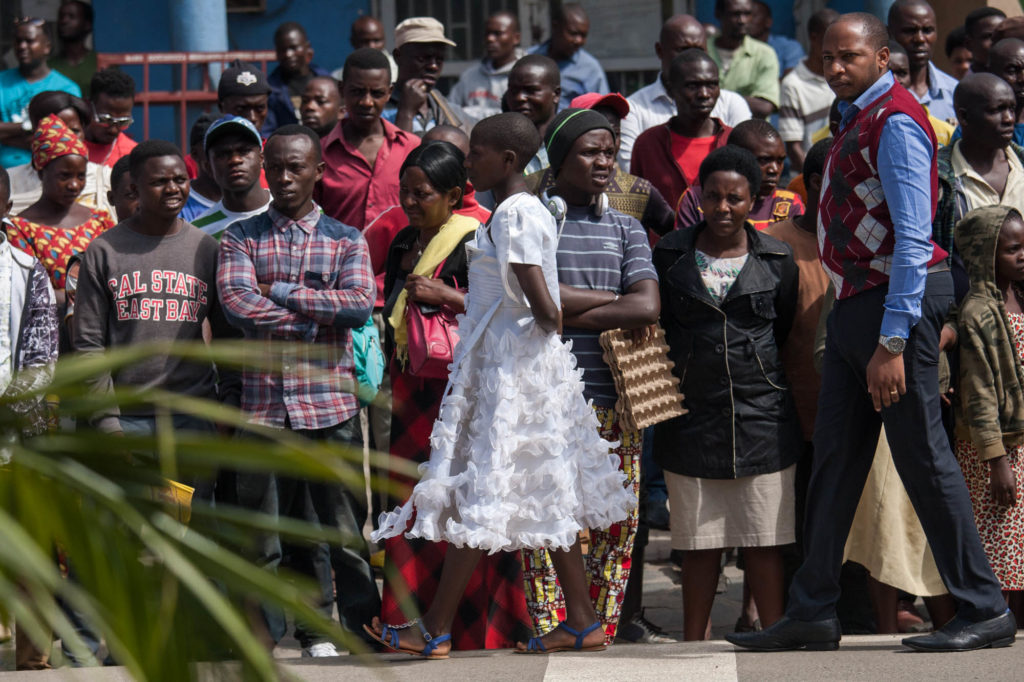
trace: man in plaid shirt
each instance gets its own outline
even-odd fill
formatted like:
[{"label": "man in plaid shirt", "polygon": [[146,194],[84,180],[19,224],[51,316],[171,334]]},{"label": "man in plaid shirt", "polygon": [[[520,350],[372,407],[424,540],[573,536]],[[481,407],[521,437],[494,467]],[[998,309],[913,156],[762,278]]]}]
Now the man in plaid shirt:
[{"label": "man in plaid shirt", "polygon": [[[217,283],[226,318],[251,340],[276,343],[260,345],[261,363],[244,371],[241,407],[253,424],[290,430],[315,440],[328,440],[361,447],[357,399],[352,392],[354,385],[351,328],[363,325],[370,316],[375,298],[375,284],[367,246],[358,230],[325,216],[312,200],[313,188],[323,173],[320,142],[315,132],[299,124],[280,127],[265,145],[265,170],[273,201],[265,213],[233,223],[221,236]],[[330,618],[332,599],[330,571],[334,567],[338,609],[342,625],[355,634],[380,611],[380,600],[368,561],[368,550],[360,532],[367,512],[352,493],[338,485],[277,476],[276,482],[239,480],[239,504],[294,517],[339,530],[351,538],[340,548],[309,544],[286,548],[294,569],[318,580],[322,590],[321,611]],[[338,655],[333,645],[320,634],[298,623],[295,631],[305,655],[316,657]],[[270,634],[278,641],[286,629],[283,616],[266,612]],[[264,562],[275,567],[281,556],[281,544],[270,543]]]}]

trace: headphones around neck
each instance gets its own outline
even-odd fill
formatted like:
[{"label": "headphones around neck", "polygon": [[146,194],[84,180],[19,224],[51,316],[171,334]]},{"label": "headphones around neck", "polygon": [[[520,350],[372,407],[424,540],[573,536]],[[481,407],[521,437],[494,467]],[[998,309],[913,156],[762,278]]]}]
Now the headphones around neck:
[{"label": "headphones around neck", "polygon": [[[545,190],[541,196],[541,201],[556,220],[561,221],[565,219],[568,207],[563,198],[559,196],[552,196]],[[590,206],[595,217],[600,218],[609,209],[609,203],[607,195],[603,192],[594,199]]]}]

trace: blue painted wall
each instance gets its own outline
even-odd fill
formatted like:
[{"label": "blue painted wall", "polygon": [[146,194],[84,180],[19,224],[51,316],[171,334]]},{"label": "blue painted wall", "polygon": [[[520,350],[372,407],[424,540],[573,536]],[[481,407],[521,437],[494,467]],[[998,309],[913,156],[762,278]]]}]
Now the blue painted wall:
[{"label": "blue painted wall", "polygon": [[[228,49],[273,49],[272,33],[281,22],[293,20],[304,25],[314,46],[316,63],[329,69],[340,66],[351,49],[348,41],[350,25],[358,16],[370,12],[370,0],[266,0],[266,11],[252,14],[228,13]],[[94,36],[95,48],[101,52],[171,51],[171,14],[175,0],[93,0],[97,18]],[[152,107],[150,137],[174,140],[179,143],[175,116],[169,107]],[[173,81],[170,67],[151,68],[151,87],[155,89],[171,89]],[[135,116],[139,120],[128,132],[137,140],[142,140],[141,109],[137,106]],[[140,89],[142,85],[142,69],[126,68],[135,79]],[[198,115],[197,110],[190,113],[190,119]]]},{"label": "blue painted wall", "polygon": [[228,33],[229,49],[273,48],[273,34],[278,25],[286,21],[297,21],[303,25],[315,50],[314,62],[330,71],[340,67],[351,50],[349,39],[350,26],[357,17],[370,11],[370,0],[267,0],[265,13],[258,14],[229,13],[228,18]]},{"label": "blue painted wall", "polygon": [[[791,0],[763,0],[772,8],[773,24],[772,33],[792,37],[795,33],[794,15],[792,9],[793,4]],[[841,13],[860,11],[873,11],[865,5],[885,3],[886,9],[892,0],[829,0],[827,6]],[[715,0],[697,0],[696,14],[698,19],[702,22],[716,23],[714,17],[714,10]]]}]

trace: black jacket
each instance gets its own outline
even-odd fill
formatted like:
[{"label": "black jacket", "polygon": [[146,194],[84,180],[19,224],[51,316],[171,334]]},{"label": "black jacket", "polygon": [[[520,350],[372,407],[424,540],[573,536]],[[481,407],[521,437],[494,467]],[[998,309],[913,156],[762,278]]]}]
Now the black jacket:
[{"label": "black jacket", "polygon": [[695,240],[707,223],[703,223],[671,233],[658,242],[652,258],[659,277],[662,303],[661,320],[689,413],[655,426],[655,457],[664,469],[681,475],[717,479],[730,479],[779,471],[794,463],[803,444],[795,407],[784,376],[778,349],[785,341],[795,315],[798,289],[798,271],[789,246],[746,225],[749,257],[722,304],[717,306],[705,287],[695,261]]}]

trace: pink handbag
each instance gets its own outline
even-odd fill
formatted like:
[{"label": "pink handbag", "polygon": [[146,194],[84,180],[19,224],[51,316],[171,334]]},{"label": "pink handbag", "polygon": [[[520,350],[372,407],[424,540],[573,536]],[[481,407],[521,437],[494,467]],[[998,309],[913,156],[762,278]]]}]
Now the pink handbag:
[{"label": "pink handbag", "polygon": [[[459,339],[456,313],[448,306],[441,306],[439,310],[425,313],[418,303],[409,301],[406,307],[406,312],[408,360],[407,369],[411,375],[422,378],[447,379],[449,372],[448,367],[452,363],[454,351]],[[441,262],[434,274],[434,279],[438,277],[445,263]]]}]

